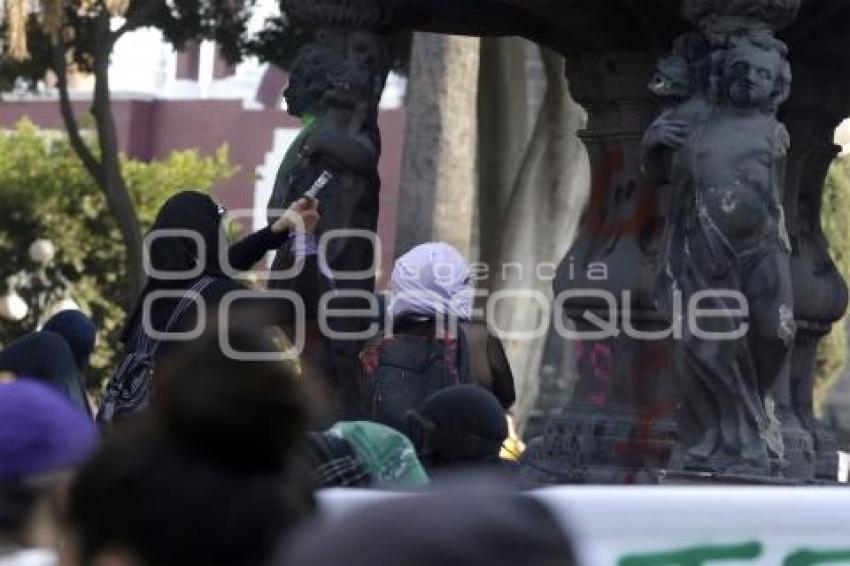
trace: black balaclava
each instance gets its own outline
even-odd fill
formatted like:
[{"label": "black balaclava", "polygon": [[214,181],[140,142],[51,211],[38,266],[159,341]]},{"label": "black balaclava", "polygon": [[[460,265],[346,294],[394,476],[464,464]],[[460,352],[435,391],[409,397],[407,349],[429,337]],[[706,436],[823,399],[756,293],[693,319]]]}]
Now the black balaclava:
[{"label": "black balaclava", "polygon": [[426,440],[418,448],[425,451],[426,458],[433,465],[471,464],[492,462],[497,461],[501,447],[508,434],[506,415],[497,398],[490,392],[480,387],[472,385],[461,385],[441,390],[429,397],[420,413],[422,424],[425,430],[423,436]]}]

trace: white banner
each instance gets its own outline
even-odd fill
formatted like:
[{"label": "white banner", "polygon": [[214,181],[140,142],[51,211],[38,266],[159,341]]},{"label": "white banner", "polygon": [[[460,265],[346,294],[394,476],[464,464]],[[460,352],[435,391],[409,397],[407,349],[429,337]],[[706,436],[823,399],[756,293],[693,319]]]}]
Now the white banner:
[{"label": "white banner", "polygon": [[[850,565],[850,491],[846,488],[740,487],[590,487],[568,486],[529,492],[550,508],[568,535],[578,555],[580,566],[791,566]],[[338,516],[388,497],[386,493],[367,491],[330,490],[319,496],[323,511]]]}]

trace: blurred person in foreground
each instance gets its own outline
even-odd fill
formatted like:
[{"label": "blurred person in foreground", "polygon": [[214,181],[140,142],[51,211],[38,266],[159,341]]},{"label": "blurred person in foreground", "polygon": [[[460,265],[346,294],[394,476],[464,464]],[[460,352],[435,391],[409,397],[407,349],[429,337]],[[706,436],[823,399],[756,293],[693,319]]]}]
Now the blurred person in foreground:
[{"label": "blurred person in foreground", "polygon": [[21,377],[26,377],[37,380],[49,386],[64,396],[82,413],[91,416],[92,412],[88,400],[80,371],[71,348],[65,338],[54,332],[43,330],[24,335],[9,344],[0,352],[0,371],[11,373]]},{"label": "blurred person in foreground", "polygon": [[61,525],[65,508],[66,490],[74,471],[96,447],[98,436],[94,423],[54,389],[38,381],[0,376],[0,566],[54,566],[57,560],[57,551],[61,542]]},{"label": "blurred person in foreground", "polygon": [[154,378],[158,393],[148,417],[116,428],[113,436],[81,471],[71,490],[69,514],[74,541],[71,564],[105,566],[247,566],[264,564],[280,536],[312,510],[313,500],[308,488],[292,475],[292,452],[306,430],[308,411],[293,367],[282,361],[243,361],[224,354],[220,344],[224,336],[236,351],[271,354],[280,348],[263,325],[212,329],[199,339],[187,344],[157,366]]},{"label": "blurred person in foreground", "polygon": [[575,562],[570,544],[562,528],[544,504],[529,496],[508,493],[496,484],[483,488],[480,478],[473,484],[454,487],[450,490],[422,495],[399,497],[368,504],[340,517],[321,520],[299,531],[286,542],[275,566],[573,566]]}]

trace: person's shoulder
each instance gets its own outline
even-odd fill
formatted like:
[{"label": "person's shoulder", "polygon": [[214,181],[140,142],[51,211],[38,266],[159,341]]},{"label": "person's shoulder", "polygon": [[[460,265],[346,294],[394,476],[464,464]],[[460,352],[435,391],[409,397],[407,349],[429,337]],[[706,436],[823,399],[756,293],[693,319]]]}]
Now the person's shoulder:
[{"label": "person's shoulder", "polygon": [[250,290],[246,285],[237,280],[222,276],[212,276],[200,293],[204,300],[208,302],[219,302],[230,294],[236,292],[243,293]]},{"label": "person's shoulder", "polygon": [[250,290],[247,286],[238,280],[237,280],[222,276],[215,277],[211,277],[209,282],[202,293],[213,293],[221,291],[240,290]]}]

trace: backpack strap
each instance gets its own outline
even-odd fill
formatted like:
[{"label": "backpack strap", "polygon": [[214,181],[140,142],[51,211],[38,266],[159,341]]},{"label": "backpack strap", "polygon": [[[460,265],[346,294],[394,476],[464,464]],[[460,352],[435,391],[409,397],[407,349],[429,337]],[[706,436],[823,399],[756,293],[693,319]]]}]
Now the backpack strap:
[{"label": "backpack strap", "polygon": [[466,342],[470,365],[470,370],[474,381],[486,389],[491,390],[494,379],[487,355],[487,344],[488,332],[485,325],[468,321],[459,321],[459,327],[463,333]]},{"label": "backpack strap", "polygon": [[[209,276],[204,276],[197,281],[191,288],[187,290],[172,313],[164,329],[165,333],[169,332],[179,319],[189,307],[195,301],[195,297],[203,292],[215,279]],[[160,340],[152,339],[140,325],[136,333],[138,338],[136,352],[143,353],[152,358],[156,353],[160,344]]]},{"label": "backpack strap", "polygon": [[467,321],[459,321],[459,327],[466,338],[470,363],[470,368],[474,382],[493,393],[499,400],[503,408],[507,409],[513,405],[516,399],[515,386],[512,371],[500,340],[491,334],[486,323]]}]

